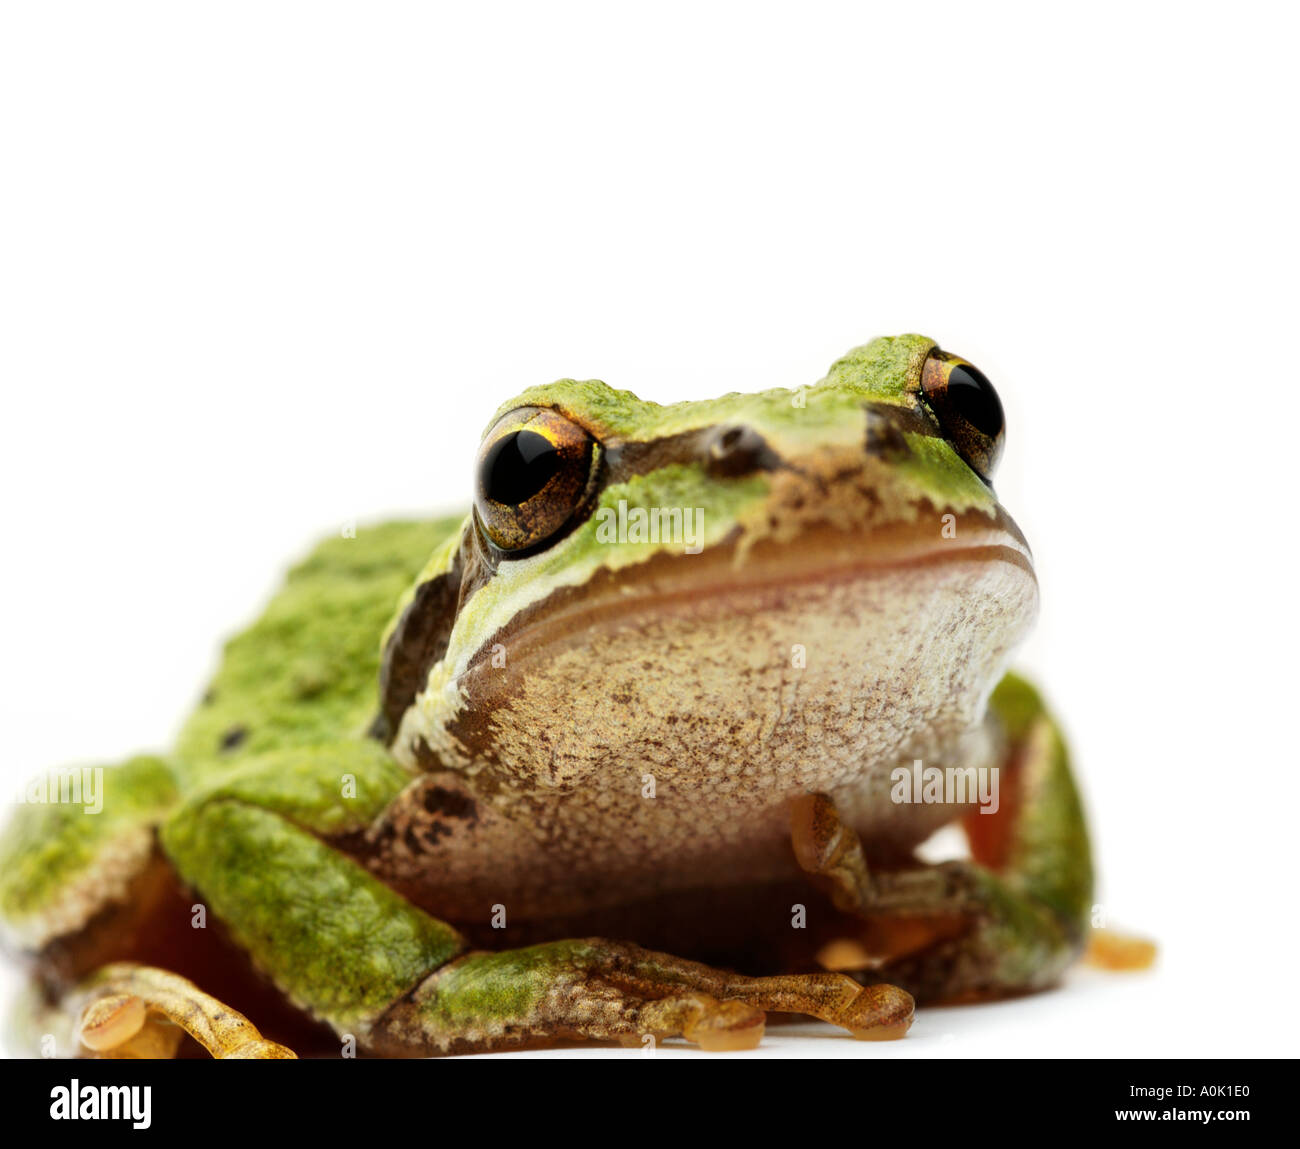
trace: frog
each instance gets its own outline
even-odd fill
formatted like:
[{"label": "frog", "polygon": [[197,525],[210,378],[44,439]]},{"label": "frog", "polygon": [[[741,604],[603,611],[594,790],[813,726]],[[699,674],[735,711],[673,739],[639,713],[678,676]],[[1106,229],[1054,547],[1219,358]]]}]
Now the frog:
[{"label": "frog", "polygon": [[[711,1052],[754,1048],[773,1019],[817,1018],[848,1039],[895,1040],[909,1032],[918,1003],[992,1000],[1055,986],[1084,949],[1095,882],[1088,830],[1063,731],[1036,688],[1009,667],[1039,608],[1032,551],[992,487],[1006,433],[996,388],[974,364],[918,334],[873,339],[841,356],[818,383],[660,405],[591,379],[531,386],[496,410],[479,444],[468,509],[450,516],[366,523],[327,538],[293,568],[254,624],[233,637],[172,750],[98,768],[98,811],[48,786],[17,805],[0,841],[0,931],[29,974],[12,1030],[24,1049],[60,1056],[284,1058],[315,1051],[414,1058],[593,1042],[639,1046],[682,1041]],[[926,848],[942,832],[965,833],[958,855],[927,861]]]}]

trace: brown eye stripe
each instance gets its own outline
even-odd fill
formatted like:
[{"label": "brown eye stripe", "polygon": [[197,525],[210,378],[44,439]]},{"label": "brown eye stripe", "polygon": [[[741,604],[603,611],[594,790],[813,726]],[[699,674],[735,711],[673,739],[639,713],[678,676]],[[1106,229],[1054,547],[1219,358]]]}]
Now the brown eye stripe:
[{"label": "brown eye stripe", "polygon": [[941,437],[942,433],[932,416],[913,399],[909,406],[871,400],[864,404],[867,420],[867,448],[872,451],[899,436],[908,434],[929,437]]},{"label": "brown eye stripe", "polygon": [[461,597],[465,568],[466,544],[463,536],[462,543],[448,570],[419,585],[414,596],[403,612],[386,645],[382,657],[379,688],[380,711],[369,731],[371,736],[387,744],[395,737],[403,715],[426,685],[430,669],[445,655]]},{"label": "brown eye stripe", "polygon": [[776,470],[783,462],[757,431],[742,424],[717,424],[647,441],[631,441],[609,447],[606,451],[608,483],[613,484],[625,481],[635,475],[643,475],[671,464],[703,464],[708,472],[716,477],[737,477],[758,472]]}]

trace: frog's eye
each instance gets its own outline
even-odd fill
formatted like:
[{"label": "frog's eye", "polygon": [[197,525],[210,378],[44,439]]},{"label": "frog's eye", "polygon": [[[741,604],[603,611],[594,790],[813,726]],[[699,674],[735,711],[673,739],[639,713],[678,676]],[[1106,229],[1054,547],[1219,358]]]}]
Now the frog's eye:
[{"label": "frog's eye", "polygon": [[588,432],[555,410],[524,406],[502,416],[485,435],[478,457],[475,508],[483,533],[497,548],[514,556],[535,549],[557,537],[590,502],[598,457],[596,441]]},{"label": "frog's eye", "polygon": [[966,361],[936,349],[925,361],[921,379],[921,394],[938,419],[944,435],[965,461],[986,483],[990,482],[1003,448],[1005,427],[1002,406],[994,387],[982,372]]}]

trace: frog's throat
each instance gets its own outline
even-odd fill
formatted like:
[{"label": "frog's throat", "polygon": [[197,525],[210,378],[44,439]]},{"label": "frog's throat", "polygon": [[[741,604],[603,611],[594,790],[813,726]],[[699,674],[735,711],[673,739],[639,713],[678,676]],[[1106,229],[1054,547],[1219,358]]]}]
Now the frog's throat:
[{"label": "frog's throat", "polygon": [[879,659],[916,662],[915,678],[924,678],[927,658],[941,663],[977,649],[973,672],[990,688],[1037,612],[1037,585],[1027,544],[1011,519],[999,507],[994,513],[934,514],[860,533],[816,524],[800,530],[794,543],[774,536],[751,542],[737,533],[697,555],[661,552],[634,567],[600,571],[582,584],[555,589],[491,634],[453,671],[451,660],[433,665],[426,684],[403,714],[392,743],[395,755],[411,768],[472,768],[494,737],[494,715],[520,693],[534,688],[530,675],[548,676],[552,660],[586,658],[595,676],[607,672],[602,645],[613,634],[644,633],[655,663],[649,673],[690,678],[711,647],[744,670],[760,647],[771,660],[787,662],[807,630],[808,606],[815,596],[833,595],[843,613],[833,649],[811,654],[859,666],[868,677]]}]

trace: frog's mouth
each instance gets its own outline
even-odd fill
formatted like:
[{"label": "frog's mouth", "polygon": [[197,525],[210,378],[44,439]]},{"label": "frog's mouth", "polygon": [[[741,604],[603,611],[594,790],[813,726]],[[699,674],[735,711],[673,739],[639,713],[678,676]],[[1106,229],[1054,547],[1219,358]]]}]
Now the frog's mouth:
[{"label": "frog's mouth", "polygon": [[[538,653],[569,641],[590,642],[596,633],[609,628],[627,629],[648,616],[688,618],[726,607],[754,591],[777,600],[807,592],[814,585],[874,581],[912,571],[914,592],[894,604],[902,615],[925,612],[927,593],[943,588],[970,592],[969,606],[977,606],[986,578],[1026,584],[1037,593],[1030,548],[1015,523],[1000,508],[993,518],[981,512],[949,516],[946,536],[929,523],[917,522],[877,528],[861,536],[820,523],[784,538],[781,534],[751,542],[737,536],[697,553],[660,551],[642,563],[616,570],[603,569],[581,586],[561,588],[517,616],[507,627],[497,632],[466,668],[470,675],[495,644],[506,644],[514,658],[528,651]],[[738,628],[736,641],[745,642],[744,627]]]},{"label": "frog's mouth", "polygon": [[[661,552],[632,568],[602,572],[580,587],[559,589],[515,618],[478,653],[456,683],[463,705],[447,729],[478,760],[501,764],[519,782],[543,770],[562,789],[594,771],[645,763],[648,769],[761,773],[765,761],[804,771],[801,786],[841,786],[880,760],[952,739],[979,721],[987,696],[1037,611],[1037,587],[1028,546],[1010,518],[1000,511],[954,514],[945,535],[936,516],[855,533],[821,523],[748,543],[738,536],[696,554]],[[509,651],[504,667],[491,658],[492,649]]]}]

